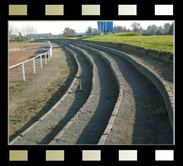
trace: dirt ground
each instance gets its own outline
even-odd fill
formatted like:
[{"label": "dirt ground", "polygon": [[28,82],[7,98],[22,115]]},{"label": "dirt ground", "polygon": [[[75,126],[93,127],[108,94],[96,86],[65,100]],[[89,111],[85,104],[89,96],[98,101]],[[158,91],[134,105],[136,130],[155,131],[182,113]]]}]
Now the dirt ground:
[{"label": "dirt ground", "polygon": [[46,47],[47,45],[47,43],[9,43],[9,52],[13,51],[14,50],[26,48],[31,48]]},{"label": "dirt ground", "polygon": [[49,50],[47,48],[47,50],[45,49],[43,50],[25,50],[13,51],[9,52],[9,67],[22,62],[34,56],[36,56],[42,53],[46,53],[45,52]]},{"label": "dirt ground", "polygon": [[[26,60],[30,58],[32,56],[34,56],[45,52],[49,49],[46,49],[42,50],[44,49],[39,50],[39,48],[44,48],[44,47],[46,48],[47,47],[47,43],[12,43],[10,44],[9,45],[9,56],[8,58],[9,62],[9,66],[11,66]],[[35,50],[20,50],[22,49],[26,49],[28,48],[38,48]]]},{"label": "dirt ground", "polygon": [[[44,53],[50,49],[45,47],[47,46],[46,43],[13,43],[9,45],[9,58],[8,56],[9,62],[9,67],[22,62],[29,59],[42,53]],[[20,83],[23,79],[22,72],[22,67],[21,65],[14,68],[10,69],[9,70],[9,87],[10,93],[11,95],[12,91],[20,90],[19,85],[19,81]],[[29,78],[33,76],[33,62],[31,61],[29,62],[27,62],[24,64],[25,68],[26,79],[31,79]],[[35,59],[36,68],[36,72],[39,72],[41,66],[40,65],[40,58],[36,58],[38,59]],[[20,49],[25,49],[28,48],[36,48],[38,49],[32,50],[22,50]],[[42,63],[44,66],[44,56],[41,57],[43,57],[43,61]],[[38,50],[40,49],[38,48],[45,48],[45,49]],[[19,49],[21,50],[16,50]]]},{"label": "dirt ground", "polygon": [[[58,44],[52,43],[53,49],[53,54],[51,60],[47,65],[43,63],[43,69],[40,69],[40,62],[38,58],[36,61],[36,75],[32,72],[29,73],[25,65],[25,75],[26,81],[18,80],[13,80],[9,82],[9,139],[10,141],[23,131],[30,125],[33,123],[52,107],[60,98],[65,91],[69,86],[74,77],[77,70],[77,66],[72,55],[63,50]],[[9,71],[9,78],[13,76]],[[27,63],[28,64],[32,65],[32,61]],[[20,69],[17,68],[16,70],[21,70],[21,66]],[[20,75],[20,76],[22,80],[22,73]],[[33,72],[33,67],[31,69]],[[16,78],[15,74],[14,78]],[[44,57],[43,60],[44,63]]]}]

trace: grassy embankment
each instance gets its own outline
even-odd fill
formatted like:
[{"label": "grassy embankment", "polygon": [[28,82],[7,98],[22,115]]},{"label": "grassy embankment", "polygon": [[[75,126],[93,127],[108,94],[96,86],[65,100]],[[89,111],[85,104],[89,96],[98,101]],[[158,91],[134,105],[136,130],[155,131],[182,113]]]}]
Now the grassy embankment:
[{"label": "grassy embankment", "polygon": [[[173,35],[169,35],[153,36],[143,36],[137,33],[115,33],[117,34],[113,34],[98,36],[100,35],[95,36],[85,37],[68,37],[56,38],[59,39],[68,39],[86,41],[105,42],[111,43],[122,44],[126,44],[136,46],[142,48],[146,50],[154,50],[169,53],[173,54]],[[52,39],[54,38],[49,38]],[[54,39],[56,39],[55,37]]]},{"label": "grassy embankment", "polygon": [[27,43],[31,41],[32,40],[24,39],[17,39],[13,40],[9,40],[9,44],[12,43]]}]

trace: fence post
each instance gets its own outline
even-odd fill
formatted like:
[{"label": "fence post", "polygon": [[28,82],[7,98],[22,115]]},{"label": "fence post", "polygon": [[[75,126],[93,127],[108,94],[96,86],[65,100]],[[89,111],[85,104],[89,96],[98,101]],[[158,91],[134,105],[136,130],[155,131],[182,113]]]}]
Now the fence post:
[{"label": "fence post", "polygon": [[50,51],[48,51],[48,61],[50,61]]},{"label": "fence post", "polygon": [[33,66],[34,72],[36,75],[35,63],[35,57],[33,60]]},{"label": "fence post", "polygon": [[48,57],[48,62],[49,60],[49,50],[47,53]]},{"label": "fence post", "polygon": [[47,64],[46,53],[45,54],[45,64]]},{"label": "fence post", "polygon": [[42,54],[40,57],[40,65],[42,69]]},{"label": "fence post", "polygon": [[24,67],[24,63],[22,63],[22,71],[23,77],[23,81],[25,81],[25,72]]}]

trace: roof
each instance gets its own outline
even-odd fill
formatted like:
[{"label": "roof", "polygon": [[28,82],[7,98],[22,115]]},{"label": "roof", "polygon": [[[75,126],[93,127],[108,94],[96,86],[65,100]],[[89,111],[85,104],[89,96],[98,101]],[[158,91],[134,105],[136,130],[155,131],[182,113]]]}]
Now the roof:
[{"label": "roof", "polygon": [[53,35],[50,33],[38,33],[36,34],[26,34],[29,35]]}]

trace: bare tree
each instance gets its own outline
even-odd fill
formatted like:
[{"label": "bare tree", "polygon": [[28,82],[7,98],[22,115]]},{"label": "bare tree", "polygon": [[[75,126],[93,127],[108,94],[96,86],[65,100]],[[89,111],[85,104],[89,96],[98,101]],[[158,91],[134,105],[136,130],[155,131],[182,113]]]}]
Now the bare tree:
[{"label": "bare tree", "polygon": [[115,26],[114,28],[118,33],[121,32],[126,32],[127,31],[126,26]]},{"label": "bare tree", "polygon": [[21,32],[19,32],[19,39],[23,39],[24,38]]},{"label": "bare tree", "polygon": [[125,31],[127,32],[131,32],[131,30],[129,28]]},{"label": "bare tree", "polygon": [[86,35],[92,35],[93,29],[92,27],[87,27],[86,30]]},{"label": "bare tree", "polygon": [[168,33],[171,25],[169,24],[171,23],[165,23],[163,27],[164,27],[164,32],[167,33]]},{"label": "bare tree", "polygon": [[97,28],[93,28],[93,34],[98,35],[99,33],[98,29]]},{"label": "bare tree", "polygon": [[153,24],[151,26],[150,24],[147,28],[148,33],[152,34],[153,35],[158,31],[159,27]]},{"label": "bare tree", "polygon": [[172,23],[169,30],[168,34],[171,35],[173,35],[173,23]]},{"label": "bare tree", "polygon": [[163,27],[161,26],[159,26],[158,29],[162,34],[164,31]]},{"label": "bare tree", "polygon": [[19,31],[19,27],[15,26],[16,25],[9,24],[9,35],[18,35]]},{"label": "bare tree", "polygon": [[33,34],[37,33],[37,31],[38,31],[36,27],[32,25],[26,25],[22,27],[21,30],[22,35],[25,36],[28,34],[30,35]]},{"label": "bare tree", "polygon": [[134,32],[138,32],[141,28],[142,30],[140,23],[136,22],[133,22],[131,25],[132,28]]},{"label": "bare tree", "polygon": [[77,34],[75,30],[73,29],[71,29],[72,35],[73,36],[75,36]]},{"label": "bare tree", "polygon": [[22,35],[25,36],[28,34],[27,30],[27,26],[23,26],[21,29]]},{"label": "bare tree", "polygon": [[13,35],[14,33],[14,26],[11,24],[9,24],[9,31],[8,29],[9,35]]}]

